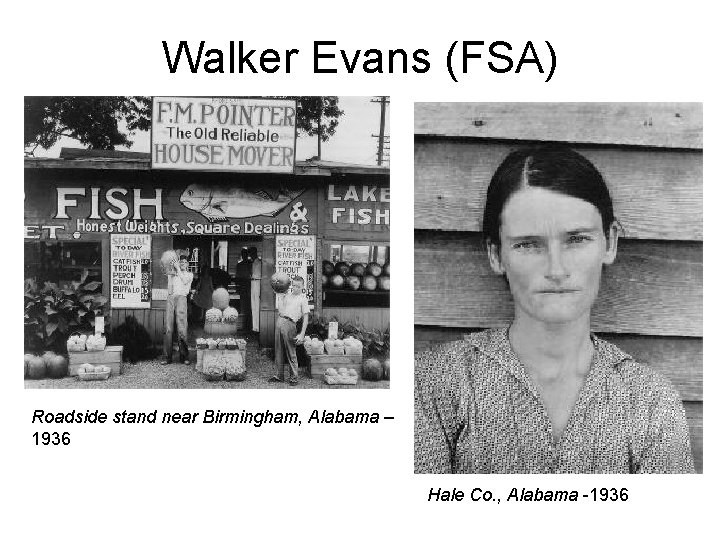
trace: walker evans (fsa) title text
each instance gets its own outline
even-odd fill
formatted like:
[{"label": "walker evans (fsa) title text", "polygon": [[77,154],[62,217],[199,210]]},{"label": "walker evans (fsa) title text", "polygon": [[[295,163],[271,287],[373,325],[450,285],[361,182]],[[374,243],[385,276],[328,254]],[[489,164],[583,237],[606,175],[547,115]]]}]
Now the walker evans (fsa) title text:
[{"label": "walker evans (fsa) title text", "polygon": [[[296,48],[280,51],[270,48],[259,51],[245,45],[243,41],[230,41],[219,46],[206,47],[204,39],[195,45],[183,40],[174,45],[162,39],[163,50],[169,73],[174,74],[184,66],[193,74],[200,71],[210,74],[224,73],[237,74],[262,72],[268,74],[280,73],[291,74],[293,58],[302,53]],[[496,74],[520,74],[524,68],[538,74],[546,83],[551,80],[557,65],[557,56],[550,41],[526,41],[522,43],[497,40],[487,43],[483,40],[465,41],[455,40],[449,47],[445,56],[445,62],[448,74],[454,82],[458,82],[458,76],[467,74],[480,68],[487,69]],[[313,73],[320,74],[354,73],[377,74],[407,73],[412,72],[423,74],[431,71],[430,53],[427,49],[419,48],[408,52],[402,48],[383,50],[372,48],[364,50],[357,49],[350,51],[337,47],[337,41],[313,41]]]}]

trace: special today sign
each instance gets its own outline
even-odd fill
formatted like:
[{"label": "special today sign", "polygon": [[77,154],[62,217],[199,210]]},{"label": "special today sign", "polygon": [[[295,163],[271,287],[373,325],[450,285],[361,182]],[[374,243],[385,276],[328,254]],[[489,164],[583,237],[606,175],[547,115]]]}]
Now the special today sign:
[{"label": "special today sign", "polygon": [[203,170],[247,172],[293,173],[295,161],[296,117],[296,102],[292,100],[233,98],[155,97],[152,104],[151,166],[155,169]]}]

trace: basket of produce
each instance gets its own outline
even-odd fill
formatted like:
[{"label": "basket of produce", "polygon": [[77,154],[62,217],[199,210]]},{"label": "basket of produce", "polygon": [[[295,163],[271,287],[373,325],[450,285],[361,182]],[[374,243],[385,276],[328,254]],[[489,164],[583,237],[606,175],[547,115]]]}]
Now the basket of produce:
[{"label": "basket of produce", "polygon": [[83,381],[102,380],[106,380],[110,377],[111,371],[111,367],[102,365],[82,364],[78,370],[78,378]]},{"label": "basket of produce", "polygon": [[227,358],[225,369],[225,378],[229,381],[241,381],[245,380],[247,374],[244,359],[241,355],[236,355]]},{"label": "basket of produce", "polygon": [[330,385],[338,385],[342,384],[347,385],[356,385],[358,380],[358,375],[355,369],[349,369],[342,367],[338,369],[329,368],[325,371],[324,376],[325,382]]},{"label": "basket of produce", "polygon": [[238,349],[238,345],[236,340],[232,338],[226,338],[225,341],[225,345],[226,349],[231,350],[236,350]]},{"label": "basket of produce", "polygon": [[203,373],[206,379],[206,380],[214,382],[222,380],[225,376],[227,361],[223,356],[217,356],[204,361],[203,369]]},{"label": "basket of produce", "polygon": [[324,347],[328,355],[341,355],[345,354],[344,344],[343,344],[342,340],[337,339],[333,340],[327,338],[324,343]]},{"label": "basket of produce", "polygon": [[200,350],[209,348],[208,347],[207,340],[203,338],[197,338],[196,343],[196,349],[200,349]]},{"label": "basket of produce", "polygon": [[362,355],[363,349],[363,345],[361,341],[351,336],[350,336],[342,340],[343,345],[344,349],[346,355]]},{"label": "basket of produce", "polygon": [[69,338],[66,343],[68,352],[77,352],[84,351],[86,347],[87,336],[76,332],[76,333],[71,334]]},{"label": "basket of produce", "polygon": [[86,340],[85,346],[87,351],[103,351],[106,346],[106,337],[99,335],[90,335]]},{"label": "basket of produce", "polygon": [[324,354],[324,344],[317,337],[313,338],[306,336],[304,340],[304,345],[306,352],[310,355],[315,355]]}]

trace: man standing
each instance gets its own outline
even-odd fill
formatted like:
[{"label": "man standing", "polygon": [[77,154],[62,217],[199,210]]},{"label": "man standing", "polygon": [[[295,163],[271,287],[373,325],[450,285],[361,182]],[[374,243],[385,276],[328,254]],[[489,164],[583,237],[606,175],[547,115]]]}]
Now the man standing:
[{"label": "man standing", "polygon": [[[292,385],[298,385],[298,364],[295,347],[303,341],[308,322],[309,308],[307,297],[303,292],[304,280],[301,276],[295,276],[292,280],[289,292],[278,294],[278,316],[275,331],[275,358],[277,374],[268,380],[275,383],[284,381],[284,360],[287,359],[290,367],[290,377],[288,383]],[[302,318],[302,327],[300,333],[297,332],[297,324]]]},{"label": "man standing", "polygon": [[180,361],[189,364],[187,337],[187,295],[189,294],[193,278],[193,273],[188,271],[188,257],[182,254],[178,260],[174,261],[172,267],[168,272],[168,295],[166,305],[164,347],[164,357],[160,364],[167,364],[172,363],[173,345],[173,328],[177,328]]},{"label": "man standing", "polygon": [[252,332],[259,333],[259,319],[260,297],[260,290],[261,270],[262,264],[261,259],[258,255],[257,248],[253,246],[249,250],[249,255],[252,260],[251,277],[251,301],[252,323]]}]

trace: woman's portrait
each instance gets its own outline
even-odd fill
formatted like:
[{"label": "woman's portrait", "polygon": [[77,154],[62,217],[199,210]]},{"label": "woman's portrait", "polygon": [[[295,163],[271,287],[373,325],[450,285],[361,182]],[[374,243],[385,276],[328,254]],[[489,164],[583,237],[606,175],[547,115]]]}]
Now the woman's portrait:
[{"label": "woman's portrait", "polygon": [[[669,149],[628,148],[627,144],[597,147],[558,136],[523,137],[522,144],[432,136],[416,137],[416,204],[429,204],[424,181],[429,166],[437,176],[439,152],[456,153],[449,171],[468,175],[468,167],[487,170],[477,234],[458,232],[453,224],[431,229],[416,229],[415,473],[691,473],[696,471],[686,405],[695,413],[703,391],[692,383],[702,376],[701,341],[690,320],[683,321],[679,312],[701,313],[701,256],[696,239],[658,242],[665,225],[653,232],[653,216],[629,213],[632,205],[613,198],[634,193],[642,200],[644,183],[619,188],[618,182],[640,177],[623,172],[629,162],[693,158],[701,172],[701,155]],[[667,287],[675,278],[698,282],[684,285],[687,306],[659,321],[654,311],[676,307],[675,295],[644,299]],[[427,303],[434,280],[447,304],[453,296],[444,290],[455,276],[461,310],[443,308],[443,302]],[[417,116],[437,114],[435,104],[416,104],[416,132],[428,129]],[[440,252],[448,266],[460,265],[462,269],[433,272],[429,259],[441,265]],[[539,105],[534,114],[552,113],[551,104],[524,104],[526,109]],[[684,256],[674,267],[662,262],[662,249],[667,257]],[[595,155],[612,178],[611,186],[592,159]],[[488,125],[502,113],[489,106]],[[447,196],[438,183],[440,201]],[[682,396],[670,377],[680,383]]]}]

